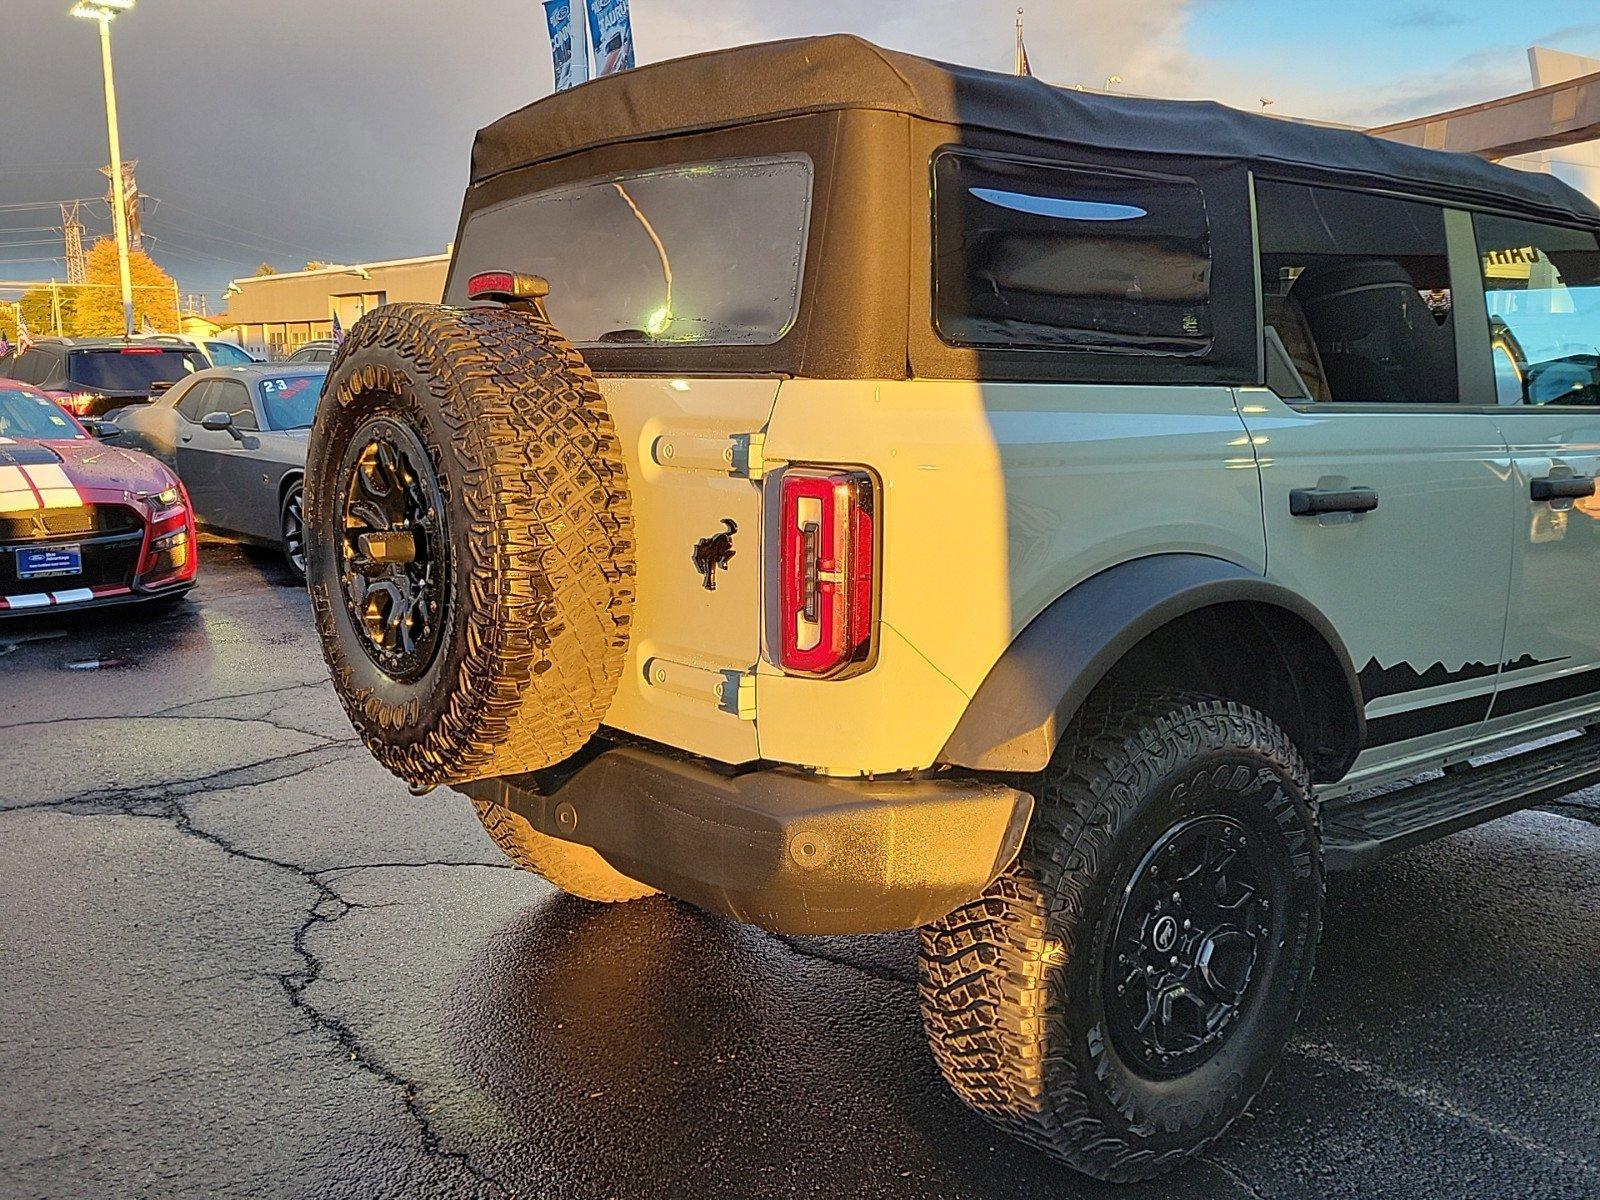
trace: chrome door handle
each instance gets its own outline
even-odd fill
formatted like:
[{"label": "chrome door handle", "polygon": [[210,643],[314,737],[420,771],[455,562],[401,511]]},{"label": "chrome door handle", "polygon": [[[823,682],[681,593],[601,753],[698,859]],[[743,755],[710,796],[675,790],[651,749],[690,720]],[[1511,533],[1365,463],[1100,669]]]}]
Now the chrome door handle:
[{"label": "chrome door handle", "polygon": [[1318,515],[1332,513],[1363,513],[1372,511],[1378,507],[1378,494],[1369,487],[1353,487],[1344,489],[1292,489],[1289,494],[1290,515],[1299,516]]},{"label": "chrome door handle", "polygon": [[1532,479],[1530,483],[1530,498],[1536,502],[1547,502],[1559,499],[1569,499],[1589,497],[1595,495],[1596,485],[1594,476],[1570,476],[1564,477],[1546,476]]}]

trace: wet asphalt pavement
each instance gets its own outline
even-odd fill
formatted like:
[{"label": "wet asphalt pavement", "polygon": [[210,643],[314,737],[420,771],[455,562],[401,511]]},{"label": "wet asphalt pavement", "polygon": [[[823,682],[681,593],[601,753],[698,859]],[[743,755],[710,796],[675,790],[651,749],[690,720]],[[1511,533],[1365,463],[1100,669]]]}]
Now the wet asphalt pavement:
[{"label": "wet asphalt pavement", "polygon": [[1600,788],[1333,881],[1315,985],[1294,1046],[1254,1109],[1198,1163],[1150,1186],[1101,1189],[992,1133],[946,1094],[921,1041],[910,936],[784,940],[662,899],[610,908],[573,900],[504,864],[459,796],[412,797],[356,744],[326,682],[305,599],[268,555],[209,543],[192,601],[168,613],[113,612],[0,624],[0,1197],[340,1196],[763,1197],[1558,1197],[1600,1197]]}]

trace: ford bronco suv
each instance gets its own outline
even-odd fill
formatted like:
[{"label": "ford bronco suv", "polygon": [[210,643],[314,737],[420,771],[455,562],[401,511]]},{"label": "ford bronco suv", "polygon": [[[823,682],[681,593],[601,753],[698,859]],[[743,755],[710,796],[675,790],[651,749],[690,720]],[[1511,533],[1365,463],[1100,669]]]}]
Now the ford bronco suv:
[{"label": "ford bronco suv", "polygon": [[337,354],[320,403],[306,482],[310,590],[327,661],[350,719],[378,760],[416,788],[454,787],[510,858],[577,896],[616,903],[658,892],[786,934],[920,929],[921,999],[934,1058],[959,1097],[997,1124],[1095,1177],[1145,1178],[1193,1154],[1239,1116],[1278,1060],[1310,983],[1327,871],[1351,868],[1600,779],[1600,501],[1600,211],[1554,178],[1216,106],[1086,94],[891,53],[846,36],[753,46],[645,67],[540,100],[480,131],[443,305],[391,304],[362,318]]}]

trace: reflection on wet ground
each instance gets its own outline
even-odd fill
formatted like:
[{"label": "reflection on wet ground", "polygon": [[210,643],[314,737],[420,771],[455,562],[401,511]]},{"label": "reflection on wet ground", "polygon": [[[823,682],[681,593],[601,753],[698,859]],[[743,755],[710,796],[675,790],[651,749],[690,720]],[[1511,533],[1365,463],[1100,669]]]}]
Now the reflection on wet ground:
[{"label": "reflection on wet ground", "polygon": [[[745,1197],[1435,1197],[1600,1195],[1600,953],[1600,791],[1580,794],[1332,882],[1317,975],[1295,1044],[1255,1109],[1191,1168],[1139,1189],[1099,1189],[994,1132],[948,1096],[925,1050],[916,1003],[913,937],[781,939],[660,898],[615,908],[576,901],[506,864],[453,792],[412,797],[357,746],[326,682],[304,592],[278,580],[274,558],[208,542],[201,587],[180,609],[0,625],[0,1161],[0,1195]],[[69,662],[120,660],[120,669],[65,670]]]}]

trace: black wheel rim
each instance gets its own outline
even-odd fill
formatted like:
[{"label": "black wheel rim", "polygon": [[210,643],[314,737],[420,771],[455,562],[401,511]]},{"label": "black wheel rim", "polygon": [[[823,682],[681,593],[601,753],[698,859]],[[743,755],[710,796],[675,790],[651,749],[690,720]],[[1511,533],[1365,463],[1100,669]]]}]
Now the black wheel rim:
[{"label": "black wheel rim", "polygon": [[304,537],[303,492],[297,485],[290,493],[284,506],[282,531],[285,556],[293,569],[303,577],[306,567]]},{"label": "black wheel rim", "polygon": [[1146,854],[1126,885],[1111,937],[1106,972],[1106,1016],[1113,1044],[1122,1058],[1142,1074],[1169,1078],[1194,1070],[1222,1049],[1277,952],[1273,926],[1285,910],[1289,886],[1262,836],[1229,815],[1211,814],[1187,819],[1168,830]]},{"label": "black wheel rim", "polygon": [[427,670],[437,651],[446,619],[448,543],[444,533],[442,495],[431,463],[416,433],[391,417],[376,417],[357,430],[343,461],[339,575],[345,605],[364,651],[387,675],[402,681],[414,680]]}]

